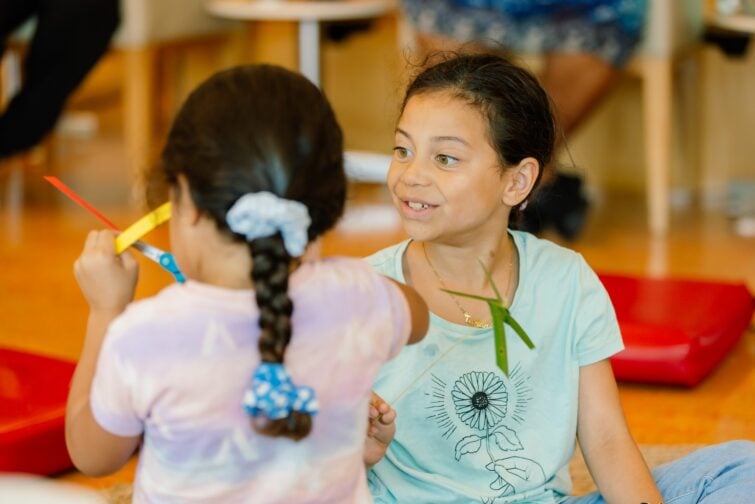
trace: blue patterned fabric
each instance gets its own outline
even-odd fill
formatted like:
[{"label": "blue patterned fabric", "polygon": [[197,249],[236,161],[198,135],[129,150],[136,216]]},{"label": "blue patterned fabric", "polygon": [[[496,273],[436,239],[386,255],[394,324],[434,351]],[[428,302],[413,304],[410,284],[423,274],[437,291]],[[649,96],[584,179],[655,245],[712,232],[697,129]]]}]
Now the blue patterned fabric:
[{"label": "blue patterned fabric", "polygon": [[520,52],[539,52],[590,53],[619,68],[626,63],[640,39],[645,19],[647,0],[402,0],[405,11],[411,23],[419,32],[445,36],[460,42],[476,41],[494,47]]},{"label": "blue patterned fabric", "polygon": [[452,0],[453,5],[460,8],[480,8],[498,11],[514,17],[527,18],[527,17],[556,18],[560,16],[583,16],[590,21],[598,23],[609,22],[617,22],[630,29],[639,30],[643,22],[645,6],[644,1],[630,0]]},{"label": "blue patterned fabric", "polygon": [[253,374],[251,387],[246,391],[243,402],[245,409],[251,416],[256,417],[262,415],[272,420],[286,418],[293,411],[303,412],[312,415],[317,414],[318,406],[314,391],[311,387],[294,385],[288,373],[282,364],[276,363],[262,362]]}]

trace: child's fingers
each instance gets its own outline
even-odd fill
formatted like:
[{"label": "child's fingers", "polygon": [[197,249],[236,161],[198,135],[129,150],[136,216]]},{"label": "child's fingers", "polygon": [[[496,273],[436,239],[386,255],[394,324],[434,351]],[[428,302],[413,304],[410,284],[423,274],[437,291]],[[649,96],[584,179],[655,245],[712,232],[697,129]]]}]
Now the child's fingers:
[{"label": "child's fingers", "polygon": [[97,248],[97,244],[99,236],[99,231],[93,230],[87,234],[82,251],[74,263],[74,273],[76,278],[80,278],[85,268],[85,263]]},{"label": "child's fingers", "polygon": [[123,265],[124,269],[129,272],[133,272],[138,269],[138,262],[135,257],[131,250],[127,250],[122,252],[119,256]]},{"label": "child's fingers", "polygon": [[379,414],[386,414],[392,410],[390,404],[385,401],[378,395],[374,392],[371,392],[371,398],[370,402],[371,408],[375,408]]},{"label": "child's fingers", "polygon": [[98,235],[98,231],[92,230],[87,234],[82,251],[82,255],[83,254],[92,250],[95,248],[96,243]]},{"label": "child's fingers", "polygon": [[108,229],[105,229],[99,232],[97,240],[97,247],[100,251],[109,255],[115,255],[115,235],[113,231]]},{"label": "child's fingers", "polygon": [[385,403],[381,396],[380,396],[373,391],[371,391],[371,396],[370,403],[376,407],[380,405]]},{"label": "child's fingers", "polygon": [[94,230],[89,232],[85,240],[82,255],[89,254],[96,252],[104,253],[110,255],[115,253],[114,233],[109,230]]},{"label": "child's fingers", "polygon": [[80,288],[92,310],[123,310],[133,298],[138,275],[138,263],[130,251],[118,256],[115,249],[115,234],[112,230],[91,231],[86,239],[83,251],[74,264],[74,274]]},{"label": "child's fingers", "polygon": [[394,409],[390,409],[390,411],[386,413],[380,415],[377,419],[381,424],[385,425],[389,425],[395,422],[396,417],[396,413]]},{"label": "child's fingers", "polygon": [[385,402],[380,403],[382,404],[376,405],[376,406],[380,414],[384,414],[388,413],[392,410],[391,406],[387,403]]}]

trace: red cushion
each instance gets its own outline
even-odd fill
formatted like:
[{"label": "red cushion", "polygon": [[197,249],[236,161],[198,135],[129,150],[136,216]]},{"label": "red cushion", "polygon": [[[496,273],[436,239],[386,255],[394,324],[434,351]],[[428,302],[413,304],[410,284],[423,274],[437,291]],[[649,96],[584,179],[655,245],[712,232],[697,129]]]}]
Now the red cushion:
[{"label": "red cushion", "polygon": [[615,375],[620,380],[664,384],[694,386],[707,376],[738,341],[750,323],[755,305],[753,298],[745,285],[680,279],[657,279],[607,275],[599,275],[613,302],[626,348],[611,359]]},{"label": "red cushion", "polygon": [[64,431],[65,404],[75,363],[29,353],[4,348],[0,348],[0,471],[50,474],[72,467],[65,444]]}]

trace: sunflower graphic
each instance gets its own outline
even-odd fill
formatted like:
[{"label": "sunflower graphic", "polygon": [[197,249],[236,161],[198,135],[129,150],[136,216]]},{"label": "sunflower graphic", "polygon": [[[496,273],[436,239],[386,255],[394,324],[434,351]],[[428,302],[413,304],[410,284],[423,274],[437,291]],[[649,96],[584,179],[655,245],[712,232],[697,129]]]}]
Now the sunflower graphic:
[{"label": "sunflower graphic", "polygon": [[451,394],[459,419],[471,428],[485,432],[494,427],[506,416],[508,403],[508,394],[505,383],[492,372],[471,372],[461,376],[455,383]]}]

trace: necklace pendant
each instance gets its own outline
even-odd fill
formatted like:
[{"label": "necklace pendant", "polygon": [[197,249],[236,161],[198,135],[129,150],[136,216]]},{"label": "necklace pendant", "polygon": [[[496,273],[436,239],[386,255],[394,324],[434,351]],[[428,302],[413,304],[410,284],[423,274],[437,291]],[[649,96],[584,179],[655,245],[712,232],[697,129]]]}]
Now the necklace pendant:
[{"label": "necklace pendant", "polygon": [[463,314],[465,323],[470,326],[477,328],[489,328],[493,325],[478,319],[474,319],[468,312],[464,311]]}]

